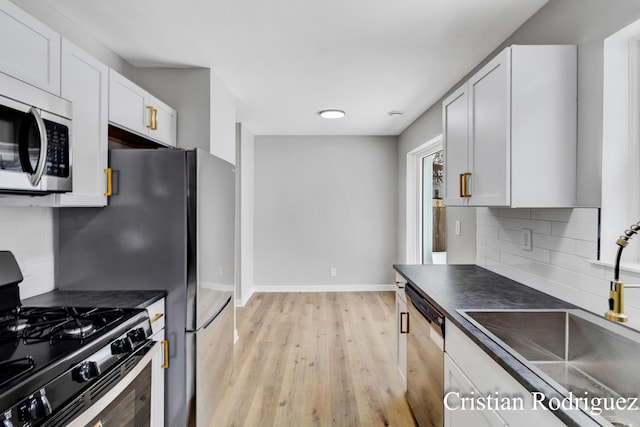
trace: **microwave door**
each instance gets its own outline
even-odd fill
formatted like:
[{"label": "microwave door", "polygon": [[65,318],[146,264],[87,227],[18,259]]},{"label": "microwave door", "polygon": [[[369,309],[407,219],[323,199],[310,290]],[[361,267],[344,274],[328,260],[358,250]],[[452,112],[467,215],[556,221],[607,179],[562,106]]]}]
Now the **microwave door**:
[{"label": "microwave door", "polygon": [[[20,139],[25,145],[30,143],[24,139],[32,138],[31,144],[39,146],[41,140],[38,126],[33,115],[29,114],[29,107],[12,100],[0,97],[0,141],[0,191],[7,192],[31,192],[40,190],[40,185],[33,186],[31,175],[24,170],[23,163],[20,157]],[[36,168],[37,163],[37,156],[33,167]],[[39,157],[39,151],[35,154]]]},{"label": "microwave door", "polygon": [[23,171],[27,173],[30,181],[34,189],[38,188],[45,169],[48,146],[47,131],[43,120],[38,110],[34,108],[30,108],[28,114],[22,122],[20,128],[18,140],[19,148],[20,161]]}]

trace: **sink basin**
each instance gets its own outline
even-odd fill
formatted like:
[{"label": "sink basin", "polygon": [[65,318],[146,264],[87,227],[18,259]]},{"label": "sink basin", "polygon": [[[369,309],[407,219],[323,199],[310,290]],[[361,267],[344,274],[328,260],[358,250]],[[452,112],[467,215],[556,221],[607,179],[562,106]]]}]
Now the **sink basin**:
[{"label": "sink basin", "polygon": [[604,418],[613,426],[640,426],[640,410],[608,410],[603,400],[594,402],[593,398],[605,398],[609,402],[622,397],[626,399],[640,397],[640,333],[580,309],[564,310],[457,310],[461,314],[495,342],[522,362],[561,394],[575,398],[588,398],[588,408],[583,405],[582,410],[602,424]]}]

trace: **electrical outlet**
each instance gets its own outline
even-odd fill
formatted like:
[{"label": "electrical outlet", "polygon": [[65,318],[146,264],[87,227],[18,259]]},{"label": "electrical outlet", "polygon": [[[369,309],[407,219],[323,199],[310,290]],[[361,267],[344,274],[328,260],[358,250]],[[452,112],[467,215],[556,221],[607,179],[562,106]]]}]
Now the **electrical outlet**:
[{"label": "electrical outlet", "polygon": [[532,230],[530,229],[521,229],[521,249],[524,250],[531,251],[532,249]]},{"label": "electrical outlet", "polygon": [[460,236],[461,234],[461,222],[460,220],[456,220],[455,223],[455,234],[456,236]]},{"label": "electrical outlet", "polygon": [[330,276],[332,277],[336,277],[337,275],[337,269],[335,267],[331,267],[330,270]]}]

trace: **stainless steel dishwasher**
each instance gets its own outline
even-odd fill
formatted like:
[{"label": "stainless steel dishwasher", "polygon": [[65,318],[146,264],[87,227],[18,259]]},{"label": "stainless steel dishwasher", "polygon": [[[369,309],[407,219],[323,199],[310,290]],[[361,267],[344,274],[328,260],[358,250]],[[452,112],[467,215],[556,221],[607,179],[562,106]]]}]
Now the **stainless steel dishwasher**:
[{"label": "stainless steel dishwasher", "polygon": [[443,404],[444,392],[444,339],[445,317],[432,303],[421,296],[419,292],[408,283],[405,288],[409,317],[409,330],[407,338],[407,399],[419,427],[442,427],[444,423],[444,408]]}]

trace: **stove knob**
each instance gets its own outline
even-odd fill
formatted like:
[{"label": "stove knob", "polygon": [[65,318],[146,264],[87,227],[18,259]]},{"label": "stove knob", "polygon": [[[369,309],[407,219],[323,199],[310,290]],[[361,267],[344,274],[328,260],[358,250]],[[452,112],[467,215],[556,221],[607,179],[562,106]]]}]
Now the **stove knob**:
[{"label": "stove knob", "polygon": [[111,344],[111,353],[114,355],[125,353],[129,353],[133,351],[133,344],[129,336],[122,338],[115,341]]},{"label": "stove knob", "polygon": [[14,427],[14,425],[11,420],[12,415],[11,410],[4,412],[4,418],[5,418],[2,422],[2,427]]},{"label": "stove knob", "polygon": [[35,395],[27,399],[19,408],[19,420],[24,421],[35,421],[43,418],[51,414],[52,410],[46,395],[42,394],[38,396]]},{"label": "stove knob", "polygon": [[135,343],[141,342],[143,341],[147,338],[146,335],[145,330],[142,328],[138,328],[128,332],[128,336],[134,344]]},{"label": "stove knob", "polygon": [[86,382],[93,378],[97,377],[101,373],[97,362],[87,361],[82,363],[78,366],[72,370],[72,377],[73,381],[80,383]]}]

